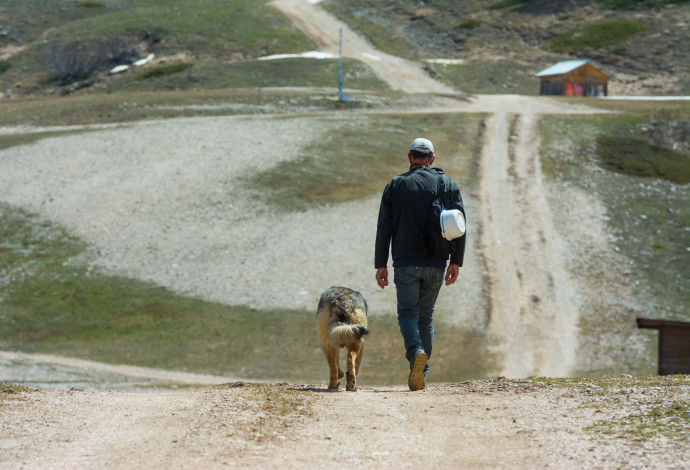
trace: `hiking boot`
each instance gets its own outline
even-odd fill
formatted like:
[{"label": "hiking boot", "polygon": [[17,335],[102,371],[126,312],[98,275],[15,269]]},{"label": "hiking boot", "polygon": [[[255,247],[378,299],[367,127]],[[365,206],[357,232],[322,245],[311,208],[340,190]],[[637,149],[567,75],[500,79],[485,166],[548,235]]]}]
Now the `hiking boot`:
[{"label": "hiking boot", "polygon": [[417,391],[422,390],[425,386],[424,370],[428,359],[428,356],[423,352],[418,352],[413,362],[411,371],[408,380],[408,386],[411,391]]}]

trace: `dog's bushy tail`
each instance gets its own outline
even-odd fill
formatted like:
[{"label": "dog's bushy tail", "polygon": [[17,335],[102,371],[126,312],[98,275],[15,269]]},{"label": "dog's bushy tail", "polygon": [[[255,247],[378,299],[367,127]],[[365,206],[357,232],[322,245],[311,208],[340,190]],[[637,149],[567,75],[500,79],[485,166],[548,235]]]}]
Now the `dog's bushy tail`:
[{"label": "dog's bushy tail", "polygon": [[360,342],[364,336],[368,335],[370,332],[365,326],[358,324],[352,324],[336,323],[329,330],[328,336],[330,345],[340,347]]}]

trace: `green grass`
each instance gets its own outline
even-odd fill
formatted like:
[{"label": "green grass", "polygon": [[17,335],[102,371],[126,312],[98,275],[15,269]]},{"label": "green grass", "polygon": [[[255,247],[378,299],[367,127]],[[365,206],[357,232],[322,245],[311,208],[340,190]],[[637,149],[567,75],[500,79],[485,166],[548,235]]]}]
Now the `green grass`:
[{"label": "green grass", "polygon": [[389,54],[411,60],[419,60],[419,52],[417,48],[406,40],[405,37],[393,32],[389,31],[374,21],[364,16],[359,16],[351,15],[346,8],[333,1],[328,1],[321,4],[324,9],[335,16],[348,25],[354,30],[365,36],[377,49]]},{"label": "green grass", "polygon": [[500,0],[493,3],[485,8],[489,10],[494,10],[511,9],[520,7],[529,0]]},{"label": "green grass", "polygon": [[653,144],[643,137],[638,137],[627,135],[599,135],[597,139],[597,153],[603,167],[610,170],[642,177],[662,178],[680,184],[690,183],[690,152],[678,152],[662,147]]},{"label": "green grass", "polygon": [[603,47],[618,44],[634,36],[647,30],[647,26],[639,22],[630,20],[621,19],[619,20],[612,20],[588,25],[581,28],[572,28],[562,33],[550,41],[548,45],[549,49],[558,52],[578,52],[588,49],[599,49]]},{"label": "green grass", "polygon": [[[13,25],[13,37],[29,46],[8,60],[13,67],[2,76],[5,88],[19,81],[23,81],[24,89],[43,84],[49,77],[46,72],[55,73],[45,63],[54,51],[60,51],[67,44],[79,44],[86,48],[115,47],[121,37],[153,37],[152,51],[158,56],[182,54],[196,58],[211,58],[215,61],[225,62],[277,53],[291,53],[311,50],[315,47],[280,13],[266,3],[247,0],[235,0],[231,2],[175,0],[167,1],[164,7],[156,0],[111,0],[102,8],[76,8],[76,2],[66,9],[64,2],[45,2],[37,0],[8,0],[3,12],[6,21]],[[112,64],[103,63],[100,70],[106,71]],[[85,53],[79,60],[91,60]],[[59,61],[55,65],[65,66]]]},{"label": "green grass", "polygon": [[645,441],[658,436],[665,436],[682,442],[690,440],[690,401],[686,395],[677,393],[688,387],[688,378],[684,376],[669,376],[665,377],[645,377],[616,381],[604,379],[592,382],[598,386],[597,396],[590,405],[618,408],[617,417],[601,420],[586,430],[599,434],[609,435],[628,440]]},{"label": "green grass", "polygon": [[438,155],[437,165],[452,173],[460,184],[471,184],[472,147],[479,132],[479,117],[475,115],[441,115],[412,115],[397,117],[378,117],[344,121],[336,133],[305,150],[305,155],[297,161],[280,163],[271,169],[249,177],[246,181],[247,188],[270,187],[275,189],[267,194],[257,193],[257,197],[283,210],[302,210],[312,207],[356,199],[381,192],[391,177],[407,170],[408,164],[406,158],[409,135],[425,135],[433,141]]},{"label": "green grass", "polygon": [[[242,90],[230,93],[226,90],[212,91],[201,91],[182,94],[169,91],[153,92],[140,92],[101,94],[95,100],[93,94],[83,94],[66,97],[26,98],[9,101],[0,102],[0,124],[5,125],[33,125],[40,126],[98,124],[173,117],[205,113],[201,111],[185,111],[183,108],[228,101],[239,104],[256,102],[256,92]],[[28,136],[2,136],[0,140],[5,141],[9,139],[31,140],[36,137]],[[217,111],[208,111],[208,114],[221,114]],[[232,111],[224,110],[222,114],[231,114]]]},{"label": "green grass", "polygon": [[[231,63],[224,63],[205,61],[186,68],[186,73],[179,73],[172,67],[168,73],[161,73],[159,68],[154,68],[144,72],[131,71],[112,78],[102,86],[97,87],[91,91],[101,93],[143,91],[178,90],[188,90],[202,88],[207,90],[216,89],[269,87],[331,87],[337,94],[338,61],[327,59],[287,58],[285,59],[261,61],[247,61]],[[343,59],[343,76],[344,86],[349,89],[386,90],[388,86],[380,80],[367,65],[355,60]],[[146,80],[140,80],[141,75],[146,75]]]},{"label": "green grass", "polygon": [[[27,387],[8,384],[0,383],[0,394],[13,394],[32,391],[33,390]],[[3,396],[0,395],[0,402]]]},{"label": "green grass", "polygon": [[677,442],[687,442],[690,438],[690,402],[687,391],[690,384],[690,377],[679,375],[674,376],[615,378],[578,378],[564,379],[542,378],[529,378],[531,382],[543,383],[551,387],[560,387],[572,389],[577,393],[587,393],[587,398],[582,406],[602,410],[615,410],[614,417],[599,420],[592,426],[585,429],[589,433],[605,435],[636,442],[644,441],[661,436],[667,437]]},{"label": "green grass", "polygon": [[482,25],[480,20],[472,19],[471,19],[461,22],[457,27],[458,29],[462,29],[471,30],[477,28]]},{"label": "green grass", "polygon": [[[643,100],[620,100],[598,99],[596,100],[588,100],[586,105],[609,111],[626,114],[652,114],[664,112],[675,114],[679,114],[690,113],[690,103],[686,100],[668,100],[661,103],[659,102]],[[553,97],[550,99],[555,99],[565,103],[576,103],[581,102],[580,98],[560,97]]]},{"label": "green grass", "polygon": [[55,36],[58,42],[64,44],[74,41],[90,41],[120,34],[125,31],[151,31],[161,40],[160,48],[177,52],[181,49],[195,54],[201,52],[219,57],[226,57],[234,52],[243,51],[255,56],[261,55],[265,50],[273,53],[300,50],[309,50],[312,46],[280,13],[263,2],[248,0],[235,0],[231,2],[218,2],[214,0],[201,0],[193,2],[186,0],[170,0],[165,3],[165,8],[160,8],[160,2],[153,0],[111,0],[105,8],[90,9],[90,15],[57,25]]},{"label": "green grass", "polygon": [[[191,116],[206,116],[260,113],[285,113],[308,110],[315,112],[322,110],[332,111],[338,107],[336,85],[331,83],[331,91],[265,89],[278,83],[294,83],[300,79],[296,78],[285,81],[280,76],[267,73],[262,78],[261,102],[258,98],[257,76],[238,74],[236,85],[254,82],[250,87],[205,89],[197,87],[195,71],[190,78],[188,73],[179,77],[170,75],[141,81],[136,81],[130,76],[110,82],[102,88],[64,97],[28,97],[0,101],[0,125],[33,125],[38,126],[61,125],[81,125],[129,122],[143,120]],[[349,85],[379,83],[375,77],[370,83],[366,74],[345,82]],[[323,77],[317,72],[313,82],[327,85],[332,76]],[[217,83],[233,78],[218,72]],[[394,101],[396,96],[382,91],[382,95]],[[352,107],[361,107],[367,104],[352,103]],[[20,140],[32,139],[32,137],[16,137]],[[0,140],[14,139],[3,135]]]},{"label": "green grass", "polygon": [[533,75],[533,71],[526,67],[515,64],[508,66],[505,62],[497,63],[486,62],[467,65],[426,64],[441,81],[465,93],[488,94],[514,94],[537,95],[539,91],[539,82]]},{"label": "green grass", "polygon": [[599,4],[601,8],[620,10],[629,10],[641,8],[647,8],[660,7],[671,4],[685,4],[690,3],[690,0],[599,0]]}]

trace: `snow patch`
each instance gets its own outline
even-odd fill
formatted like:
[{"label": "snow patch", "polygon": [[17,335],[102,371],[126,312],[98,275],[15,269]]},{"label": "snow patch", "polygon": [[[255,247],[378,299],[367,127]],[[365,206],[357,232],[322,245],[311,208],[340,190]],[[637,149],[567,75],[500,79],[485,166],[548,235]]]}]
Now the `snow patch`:
[{"label": "snow patch", "polygon": [[299,54],[279,54],[267,56],[260,57],[256,60],[276,60],[288,58],[302,58],[325,59],[331,59],[339,57],[334,54],[326,52],[318,51],[310,51]]},{"label": "snow patch", "polygon": [[456,65],[463,64],[465,60],[461,59],[443,59],[440,58],[436,59],[428,59],[424,61],[428,63],[433,63],[445,65]]}]

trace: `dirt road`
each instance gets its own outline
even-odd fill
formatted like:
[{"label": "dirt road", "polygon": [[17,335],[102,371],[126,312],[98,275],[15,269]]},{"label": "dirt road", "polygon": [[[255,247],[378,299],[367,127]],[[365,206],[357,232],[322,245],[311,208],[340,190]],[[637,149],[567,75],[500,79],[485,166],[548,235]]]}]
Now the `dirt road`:
[{"label": "dirt road", "polygon": [[[76,390],[2,394],[0,398],[0,460],[5,468],[339,468],[355,466],[362,468],[678,468],[690,459],[690,449],[659,436],[642,442],[598,436],[584,430],[600,421],[617,419],[624,407],[596,407],[603,394],[588,384],[548,387],[530,382],[500,379],[456,384],[430,384],[426,392],[410,393],[403,387],[362,388],[356,393],[328,393],[323,385],[223,385],[200,391],[162,394],[97,393]],[[249,172],[275,164],[272,155],[295,159],[301,148],[336,124],[336,117],[280,119],[258,116],[169,120],[52,139],[0,152],[2,200],[57,221],[98,248],[98,267],[117,273],[148,280],[207,299],[266,307],[310,308],[324,280],[321,265],[338,262],[356,289],[373,289],[370,253],[359,249],[373,238],[376,198],[298,214],[256,214],[246,221],[252,202],[241,198],[236,176],[227,169],[242,164]],[[436,112],[487,112],[478,196],[469,195],[467,204],[482,208],[476,226],[478,243],[486,266],[491,298],[489,333],[501,341],[507,377],[567,375],[574,356],[577,305],[541,178],[537,125],[541,112],[594,112],[584,107],[566,107],[544,99],[503,96],[451,101],[432,109]],[[410,93],[447,93],[453,91],[429,79],[416,65],[380,54],[345,28],[345,54],[367,62],[394,88]],[[342,26],[309,1],[281,0],[273,2],[326,51],[338,51],[333,34]],[[271,266],[276,273],[289,271],[297,264],[305,273],[297,286],[289,276],[276,276],[270,295],[253,288],[252,266]],[[441,302],[473,308],[471,292],[480,291],[477,263],[470,259],[465,289],[445,292]],[[394,306],[394,289],[366,296],[373,307],[384,314]],[[236,162],[227,150],[250,134],[256,145]],[[631,383],[635,396],[663,399],[654,387],[643,390]],[[330,247],[323,256],[300,248],[305,245]],[[342,220],[358,221],[347,233],[335,229]],[[687,382],[670,392],[687,400]],[[266,250],[249,250],[243,245],[249,237]],[[145,369],[115,369],[115,373],[147,373]]]},{"label": "dirt road", "polygon": [[[91,393],[77,390],[5,393],[0,396],[1,421],[0,458],[4,468],[25,469],[125,468],[129,469],[180,468],[363,468],[367,469],[432,468],[446,469],[469,468],[681,468],[690,456],[690,446],[680,445],[661,436],[642,441],[626,440],[613,434],[607,437],[584,431],[589,427],[629,412],[625,405],[601,407],[600,387],[593,385],[548,386],[544,384],[498,379],[457,384],[431,385],[425,392],[410,392],[401,387],[364,388],[356,392],[327,392],[322,386],[304,385],[228,384],[201,391],[164,394]],[[659,387],[638,388],[625,401],[647,397],[651,400],[688,397],[688,385],[680,383],[673,389],[658,391]]]},{"label": "dirt road", "polygon": [[490,281],[491,311],[489,329],[501,345],[501,355],[505,357],[504,374],[510,377],[525,377],[531,375],[555,377],[568,376],[575,358],[577,310],[574,299],[573,286],[563,262],[567,259],[556,231],[542,182],[539,153],[538,115],[530,114],[518,114],[494,113],[487,121],[480,170],[480,204],[484,209],[481,213],[481,245],[486,261]]},{"label": "dirt road", "polygon": [[369,65],[381,79],[388,83],[392,89],[408,93],[457,93],[457,91],[433,79],[417,64],[385,53],[376,49],[358,34],[353,31],[345,24],[319,8],[317,2],[301,0],[274,0],[271,4],[281,11],[309,38],[322,50],[334,54],[339,54],[341,29],[343,41],[342,50],[343,56],[357,59]]}]

